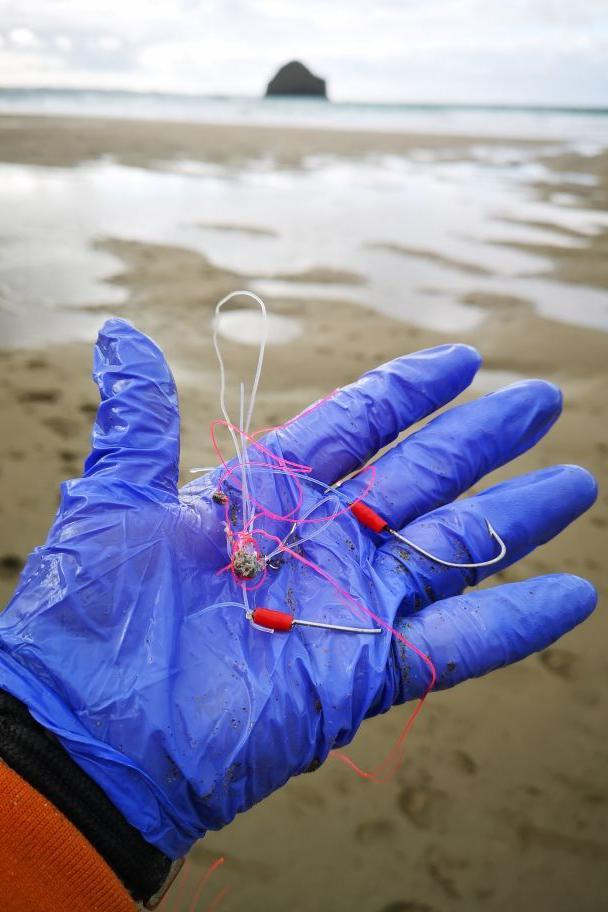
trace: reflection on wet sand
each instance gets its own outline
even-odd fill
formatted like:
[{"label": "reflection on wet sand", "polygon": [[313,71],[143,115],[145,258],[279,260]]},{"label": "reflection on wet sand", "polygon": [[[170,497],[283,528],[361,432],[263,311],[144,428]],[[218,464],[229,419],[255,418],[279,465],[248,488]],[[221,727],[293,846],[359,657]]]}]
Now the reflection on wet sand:
[{"label": "reflection on wet sand", "polygon": [[[213,265],[246,278],[253,289],[270,296],[350,299],[418,326],[441,330],[472,331],[483,315],[465,299],[468,293],[497,294],[508,280],[510,293],[530,302],[542,315],[599,328],[608,326],[606,294],[592,286],[604,276],[578,268],[578,251],[598,243],[608,229],[607,214],[583,204],[563,206],[537,199],[533,184],[571,178],[533,161],[527,149],[518,168],[497,160],[495,154],[462,161],[418,160],[393,155],[345,161],[334,156],[308,157],[298,169],[273,169],[255,162],[239,171],[201,163],[187,170],[183,161],[165,163],[162,170],[131,168],[105,161],[64,170],[8,165],[0,166],[0,234],[7,239],[0,250],[0,285],[7,326],[5,340],[12,344],[35,340],[35,327],[46,310],[120,305],[124,292],[110,281],[119,264],[98,244],[104,238],[176,245],[202,253]],[[53,317],[70,338],[90,333],[91,321],[71,313]],[[558,260],[557,278],[572,278],[574,259],[578,283],[576,308],[572,308],[570,289],[552,275],[553,262]],[[589,192],[596,184],[583,182],[580,187]],[[11,213],[20,211],[17,231]]]}]

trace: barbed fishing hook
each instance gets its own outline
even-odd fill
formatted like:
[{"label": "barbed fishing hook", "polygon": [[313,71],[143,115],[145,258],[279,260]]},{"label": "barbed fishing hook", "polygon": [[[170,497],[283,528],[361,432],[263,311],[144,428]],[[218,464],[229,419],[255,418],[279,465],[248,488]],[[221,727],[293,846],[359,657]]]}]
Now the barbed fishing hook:
[{"label": "barbed fishing hook", "polygon": [[429,552],[394,529],[390,527],[389,523],[375,511],[361,500],[357,500],[350,505],[351,511],[360,524],[378,534],[387,533],[420,554],[432,561],[448,568],[475,569],[495,565],[505,557],[507,550],[506,544],[488,520],[485,521],[490,537],[499,544],[499,553],[492,558],[482,562],[452,562],[439,557]]}]

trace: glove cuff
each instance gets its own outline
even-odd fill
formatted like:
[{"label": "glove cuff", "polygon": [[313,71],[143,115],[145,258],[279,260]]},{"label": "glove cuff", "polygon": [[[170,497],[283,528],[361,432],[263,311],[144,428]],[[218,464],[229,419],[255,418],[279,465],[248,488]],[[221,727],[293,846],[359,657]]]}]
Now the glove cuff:
[{"label": "glove cuff", "polygon": [[71,758],[53,735],[35,721],[21,702],[7,692],[0,690],[0,758],[35,789],[52,803],[82,834],[113,870],[135,901],[153,905],[153,901],[163,894],[171,881],[176,866],[161,851],[144,840],[139,831],[130,825],[110,801],[103,791]]}]

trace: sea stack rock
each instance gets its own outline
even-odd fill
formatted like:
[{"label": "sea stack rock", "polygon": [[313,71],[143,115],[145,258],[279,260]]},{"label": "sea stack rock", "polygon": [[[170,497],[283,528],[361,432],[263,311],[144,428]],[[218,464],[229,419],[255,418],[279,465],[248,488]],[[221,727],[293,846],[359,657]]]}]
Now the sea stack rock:
[{"label": "sea stack rock", "polygon": [[308,68],[298,61],[291,61],[280,68],[276,74],[269,82],[266,91],[266,96],[309,96],[327,98],[326,85],[325,80],[311,73]]}]

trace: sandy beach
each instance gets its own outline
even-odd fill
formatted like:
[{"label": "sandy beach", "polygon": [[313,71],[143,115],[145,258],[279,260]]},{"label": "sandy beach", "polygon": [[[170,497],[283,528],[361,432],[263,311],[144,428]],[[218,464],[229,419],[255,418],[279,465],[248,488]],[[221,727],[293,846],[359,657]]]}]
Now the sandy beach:
[{"label": "sandy beach", "polygon": [[[599,317],[608,311],[608,226],[588,229],[559,215],[569,209],[599,219],[608,207],[608,151],[582,155],[533,140],[145,122],[10,115],[0,118],[0,160],[4,165],[65,174],[99,160],[139,172],[170,172],[182,162],[219,166],[232,182],[252,163],[266,162],[264,174],[305,171],[313,158],[341,163],[429,160],[424,167],[466,168],[481,145],[486,151],[507,145],[517,153],[512,169],[529,168],[526,190],[536,208],[511,237],[482,238],[483,257],[464,247],[443,251],[389,238],[381,227],[368,243],[370,270],[390,261],[398,271],[415,260],[428,301],[452,297],[450,304],[476,319],[432,324],[374,304],[373,281],[348,258],[295,263],[270,253],[280,234],[250,206],[239,221],[223,211],[187,212],[187,220],[206,225],[199,249],[164,235],[164,242],[99,232],[92,242],[95,253],[117,267],[104,277],[97,300],[70,301],[70,309],[48,311],[49,342],[43,344],[37,327],[20,330],[20,313],[4,308],[11,339],[0,352],[1,496],[0,584],[3,604],[10,595],[26,555],[43,540],[56,509],[59,482],[80,472],[98,399],[90,375],[93,332],[109,312],[129,319],[161,344],[176,375],[182,410],[182,481],[190,479],[189,467],[212,462],[207,425],[217,414],[217,373],[208,328],[213,306],[226,292],[258,282],[273,313],[301,330],[293,341],[269,346],[256,414],[258,427],[281,422],[310,402],[381,362],[403,353],[448,341],[473,343],[484,356],[483,370],[462,402],[524,376],[548,378],[564,390],[564,414],[550,434],[531,452],[484,480],[479,488],[547,464],[579,463],[604,479],[608,452],[607,408],[608,344]],[[509,669],[431,698],[415,728],[402,769],[389,786],[363,784],[331,761],[313,775],[300,777],[222,832],[209,834],[192,853],[192,867],[203,869],[221,853],[227,860],[217,879],[231,887],[224,909],[360,912],[512,912],[596,912],[608,888],[608,840],[604,823],[608,801],[606,617],[601,606],[592,619],[552,648]],[[602,489],[596,506],[565,533],[498,577],[503,582],[563,569],[590,578],[605,598],[608,575],[605,561],[608,500]],[[355,743],[357,757],[374,762],[403,724],[403,709],[365,724]],[[499,255],[530,257],[531,271],[496,275],[492,244]],[[253,347],[226,340],[228,363],[254,358]],[[237,270],[234,247],[251,245],[245,268]],[[550,313],[552,290],[574,317]],[[52,321],[81,328],[63,342]],[[55,282],[46,263],[36,281]],[[257,249],[270,265],[255,269]],[[3,221],[0,246],[12,242]],[[18,267],[36,274],[35,259]],[[534,289],[550,303],[536,307]],[[205,236],[218,246],[204,253]],[[25,231],[16,215],[13,234]]]}]

